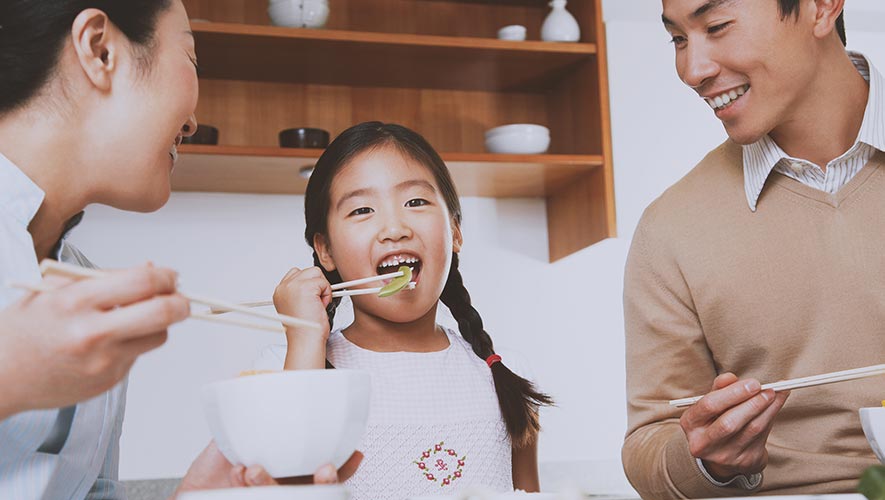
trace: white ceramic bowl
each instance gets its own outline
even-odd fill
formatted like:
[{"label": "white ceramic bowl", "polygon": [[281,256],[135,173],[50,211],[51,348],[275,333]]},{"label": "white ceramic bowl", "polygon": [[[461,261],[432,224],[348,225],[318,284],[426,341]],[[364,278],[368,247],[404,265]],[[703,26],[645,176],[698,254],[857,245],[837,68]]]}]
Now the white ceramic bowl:
[{"label": "white ceramic bowl", "polygon": [[345,500],[349,499],[349,492],[341,485],[310,485],[308,486],[277,486],[242,488],[187,492],[180,495],[178,500]]},{"label": "white ceramic bowl", "polygon": [[541,154],[548,150],[550,143],[550,130],[543,126],[531,124],[512,124],[490,129],[485,134],[486,149],[491,153],[508,154]]},{"label": "white ceramic bowl", "polygon": [[181,494],[178,500],[347,500],[350,496],[345,487],[338,485],[311,485],[307,486],[278,486],[226,489],[188,492]]},{"label": "white ceramic bowl", "polygon": [[503,40],[524,41],[526,38],[526,27],[521,25],[511,25],[500,28],[498,32],[498,38]]},{"label": "white ceramic bowl", "polygon": [[368,415],[370,391],[370,374],[355,370],[303,370],[246,376],[209,384],[203,388],[203,404],[210,431],[222,453],[232,464],[262,465],[272,477],[285,477],[311,475],[321,466],[330,463],[339,468],[353,454],[364,434]]},{"label": "white ceramic bowl", "polygon": [[327,0],[270,0],[268,9],[268,13],[272,23],[278,26],[302,28],[322,28],[326,24],[330,12]]},{"label": "white ceramic bowl", "polygon": [[859,410],[863,431],[874,453],[881,463],[885,463],[885,407],[873,407],[869,408],[862,408]]}]

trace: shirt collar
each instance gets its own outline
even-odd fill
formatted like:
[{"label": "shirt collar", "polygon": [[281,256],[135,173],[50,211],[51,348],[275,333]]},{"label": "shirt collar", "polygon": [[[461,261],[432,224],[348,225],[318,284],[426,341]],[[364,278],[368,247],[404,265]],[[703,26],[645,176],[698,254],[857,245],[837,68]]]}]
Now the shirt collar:
[{"label": "shirt collar", "polygon": [[13,163],[0,152],[0,209],[6,212],[26,228],[36,215],[44,200],[45,196],[44,191]]},{"label": "shirt collar", "polygon": [[[849,51],[848,55],[859,72],[869,83],[869,94],[860,131],[855,144],[864,143],[880,151],[885,151],[885,115],[882,111],[885,107],[885,79],[868,59],[860,53]],[[743,147],[744,189],[750,209],[755,212],[758,199],[771,172],[781,160],[790,157],[766,134],[757,142]]]}]

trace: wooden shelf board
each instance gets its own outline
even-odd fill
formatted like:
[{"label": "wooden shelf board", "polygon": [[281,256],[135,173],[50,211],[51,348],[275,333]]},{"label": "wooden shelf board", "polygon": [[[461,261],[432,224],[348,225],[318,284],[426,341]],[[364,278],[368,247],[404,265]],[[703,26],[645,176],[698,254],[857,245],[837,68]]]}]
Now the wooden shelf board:
[{"label": "wooden shelf board", "polygon": [[508,41],[495,39],[287,28],[272,26],[225,23],[194,23],[194,29],[202,78],[379,87],[542,92],[575,68],[596,55],[597,45],[586,43],[555,43],[536,41]]},{"label": "wooden shelf board", "polygon": [[[218,146],[183,145],[180,149],[181,155],[173,176],[173,190],[180,191],[278,194],[304,194],[308,180],[299,175],[300,168],[312,166],[323,151],[315,149],[294,149],[270,147]],[[505,155],[481,153],[448,153],[442,155],[451,171],[460,195],[506,198],[519,197],[546,197],[603,165],[603,157],[593,155]]]}]

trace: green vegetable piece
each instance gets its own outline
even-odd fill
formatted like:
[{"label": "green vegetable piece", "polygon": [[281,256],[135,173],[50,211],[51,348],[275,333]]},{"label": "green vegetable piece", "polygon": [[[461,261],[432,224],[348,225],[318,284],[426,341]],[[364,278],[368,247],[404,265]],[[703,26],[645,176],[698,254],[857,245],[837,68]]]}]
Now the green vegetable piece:
[{"label": "green vegetable piece", "polygon": [[404,273],[402,276],[395,278],[388,284],[382,288],[378,295],[378,296],[383,298],[394,295],[408,286],[412,277],[412,271],[410,267],[406,266],[402,266],[397,270]]},{"label": "green vegetable piece", "polygon": [[858,488],[858,491],[870,500],[885,500],[885,466],[879,465],[870,467],[862,474]]}]

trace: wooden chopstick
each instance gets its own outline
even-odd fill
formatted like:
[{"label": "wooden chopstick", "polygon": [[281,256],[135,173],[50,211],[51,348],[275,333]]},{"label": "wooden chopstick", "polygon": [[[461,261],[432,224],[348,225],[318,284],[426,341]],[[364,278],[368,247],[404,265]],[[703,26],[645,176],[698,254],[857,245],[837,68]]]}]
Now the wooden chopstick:
[{"label": "wooden chopstick", "polygon": [[330,285],[333,291],[375,282],[398,277],[403,276],[403,271],[397,271],[392,273],[388,273],[383,275],[372,276],[365,278]]},{"label": "wooden chopstick", "polygon": [[[273,321],[277,321],[287,326],[320,329],[321,327],[318,323],[286,315],[269,313],[254,310],[250,308],[220,300],[178,290],[179,294],[192,302],[227,310],[238,312],[243,314]],[[42,262],[40,268],[43,276],[55,274],[75,279],[93,278],[105,275],[103,271],[83,268],[47,259]],[[39,292],[46,291],[46,285],[25,285],[25,288]],[[251,325],[253,327],[257,325],[221,320],[237,326]],[[19,282],[15,285],[24,285]],[[195,319],[205,319],[199,317]]]},{"label": "wooden chopstick", "polygon": [[[880,364],[857,369],[847,370],[799,378],[765,384],[760,388],[763,390],[773,390],[776,392],[792,390],[836,383],[876,376],[885,375],[885,364]],[[703,396],[692,397],[669,401],[670,406],[679,408],[691,406],[698,402]]]},{"label": "wooden chopstick", "polygon": [[[336,298],[354,296],[378,294],[382,291],[383,287],[379,287],[347,290],[340,290],[345,287],[332,285],[333,292],[331,297]],[[242,308],[253,308],[273,306],[275,304],[270,300],[261,301],[237,303],[236,305]],[[232,309],[221,307],[211,307],[210,314],[224,314],[232,311]],[[355,284],[362,284],[378,280],[374,278],[365,278],[360,280],[355,280],[347,286],[353,286],[353,282],[363,282]],[[417,287],[413,281],[407,285],[403,290],[413,290]],[[385,279],[392,275],[402,276],[402,271],[381,276]]]}]

